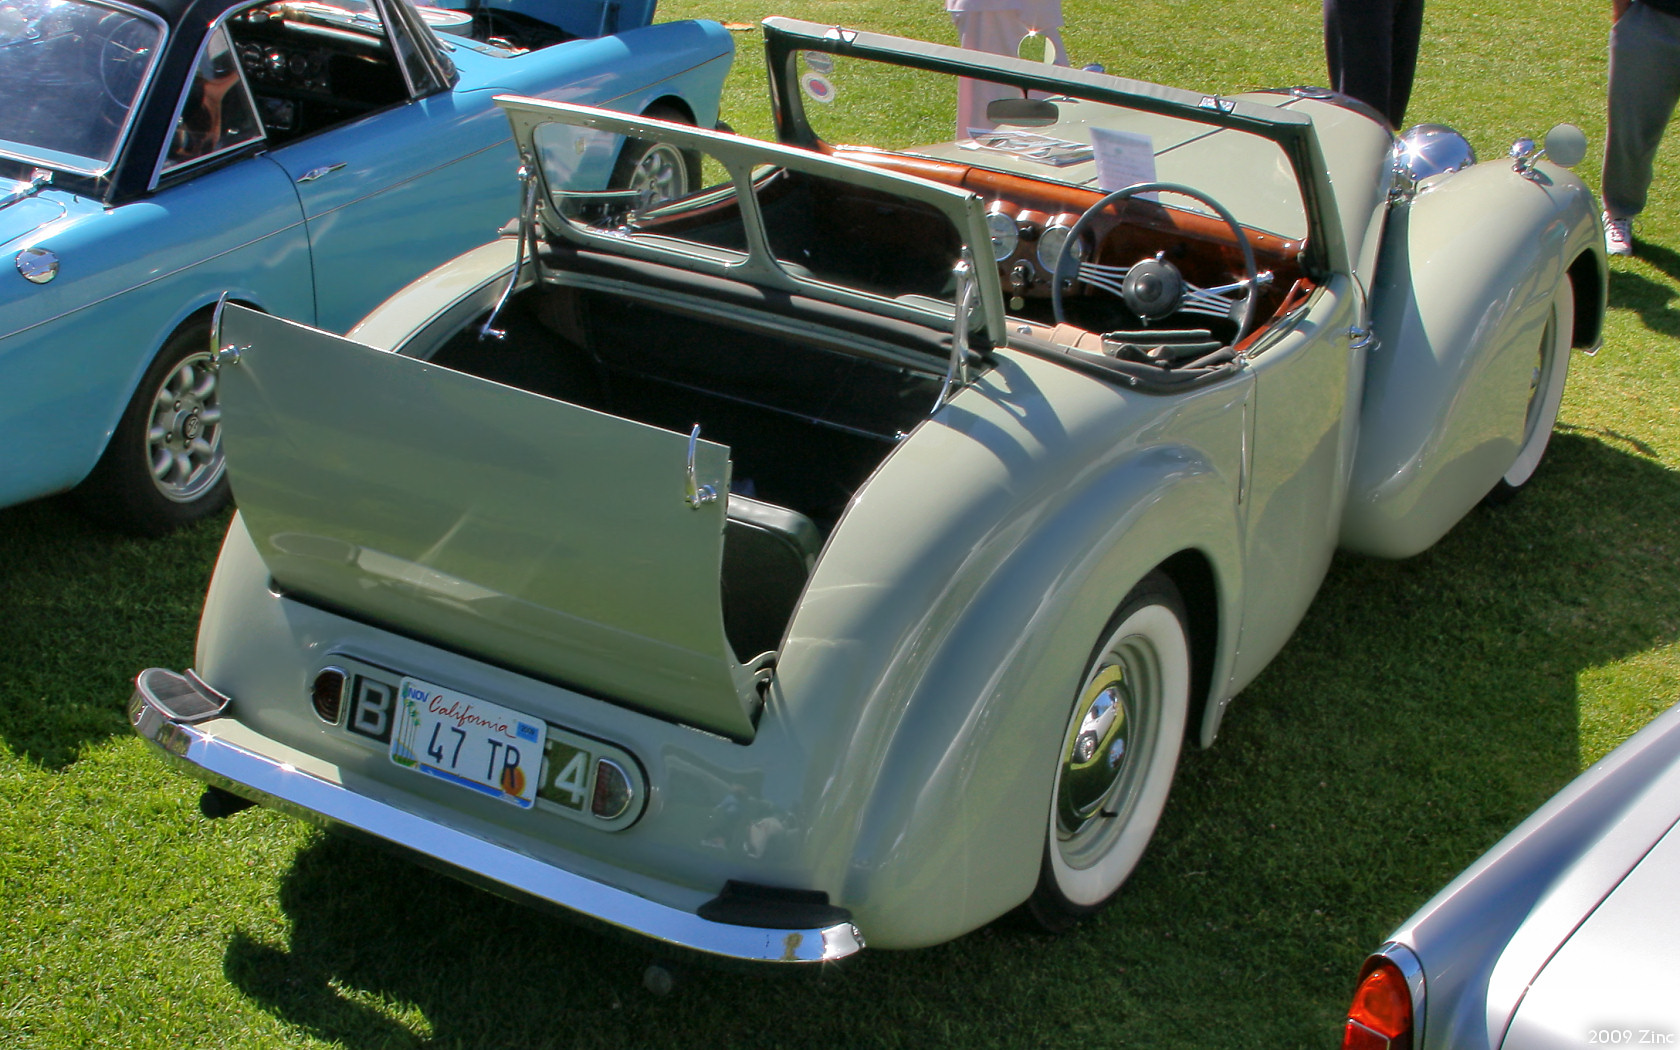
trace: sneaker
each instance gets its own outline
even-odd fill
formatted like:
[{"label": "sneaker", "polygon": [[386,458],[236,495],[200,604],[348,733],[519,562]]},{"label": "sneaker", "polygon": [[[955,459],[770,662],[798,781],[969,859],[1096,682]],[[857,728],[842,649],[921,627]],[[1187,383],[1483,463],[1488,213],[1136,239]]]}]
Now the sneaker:
[{"label": "sneaker", "polygon": [[1632,218],[1612,218],[1607,211],[1602,217],[1605,234],[1606,249],[1609,255],[1631,256],[1633,252]]}]

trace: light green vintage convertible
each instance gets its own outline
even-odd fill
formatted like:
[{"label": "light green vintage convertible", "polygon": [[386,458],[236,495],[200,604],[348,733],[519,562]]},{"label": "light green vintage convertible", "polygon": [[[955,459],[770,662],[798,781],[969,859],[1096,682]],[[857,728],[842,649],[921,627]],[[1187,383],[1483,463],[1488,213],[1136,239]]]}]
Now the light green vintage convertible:
[{"label": "light green vintage convertible", "polygon": [[[1097,911],[1119,891],[1155,831],[1184,742],[1212,744],[1228,703],[1284,645],[1340,547],[1390,557],[1426,549],[1484,497],[1508,495],[1536,475],[1563,391],[1570,349],[1597,347],[1607,285],[1596,201],[1571,172],[1585,144],[1569,127],[1481,164],[1450,129],[1423,126],[1400,138],[1359,104],[1312,89],[1207,96],[1086,71],[775,18],[764,24],[779,144],[549,101],[502,98],[525,162],[518,229],[437,269],[388,300],[344,339],[230,305],[216,327],[229,470],[238,506],[206,601],[194,670],[142,672],[129,713],[138,732],[208,787],[208,815],[253,800],[392,845],[491,889],[716,957],[799,962],[948,941],[1018,908],[1053,930]],[[673,200],[562,190],[568,162],[607,134],[628,134],[703,175],[700,190]]]}]

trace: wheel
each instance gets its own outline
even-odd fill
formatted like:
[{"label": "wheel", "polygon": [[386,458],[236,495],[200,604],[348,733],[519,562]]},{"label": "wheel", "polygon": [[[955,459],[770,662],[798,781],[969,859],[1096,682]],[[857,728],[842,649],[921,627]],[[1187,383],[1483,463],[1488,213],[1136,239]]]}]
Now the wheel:
[{"label": "wheel", "polygon": [[1168,577],[1154,572],[1135,587],[1105,627],[1083,679],[1058,752],[1039,884],[1027,904],[1030,917],[1046,930],[1059,931],[1105,907],[1131,873],[1153,833],[1163,809],[1177,763],[1188,710],[1191,674],[1186,617],[1178,591]]},{"label": "wheel", "polygon": [[[637,194],[635,209],[639,211],[654,205],[685,196],[698,187],[700,166],[698,157],[671,144],[629,138],[625,144],[617,161],[609,185],[609,189],[632,190]],[[672,109],[657,106],[649,109],[644,116],[676,123],[687,123],[686,118]]]},{"label": "wheel", "polygon": [[221,415],[217,373],[210,365],[208,320],[199,319],[185,325],[168,340],[143,377],[95,468],[76,493],[90,512],[125,530],[143,535],[158,535],[220,510],[230,498],[221,443]]},{"label": "wheel", "polygon": [[1523,438],[1516,458],[1489,496],[1492,501],[1499,502],[1510,499],[1530,480],[1544,456],[1557,418],[1565,384],[1574,323],[1574,300],[1571,280],[1566,276],[1554,293],[1547,322],[1540,339],[1531,373]]},{"label": "wheel", "polygon": [[1252,327],[1262,282],[1253,248],[1240,224],[1228,210],[1205,193],[1181,184],[1152,182],[1136,184],[1107,194],[1080,215],[1065,237],[1050,280],[1053,318],[1059,324],[1065,323],[1062,288],[1068,259],[1080,243],[1083,232],[1104,209],[1141,194],[1167,192],[1189,197],[1211,208],[1231,228],[1243,259],[1244,273],[1240,281],[1215,288],[1203,288],[1185,280],[1175,265],[1163,257],[1145,258],[1129,267],[1080,262],[1076,278],[1120,297],[1129,309],[1148,325],[1180,310],[1234,320],[1238,327],[1230,345],[1237,345]]}]

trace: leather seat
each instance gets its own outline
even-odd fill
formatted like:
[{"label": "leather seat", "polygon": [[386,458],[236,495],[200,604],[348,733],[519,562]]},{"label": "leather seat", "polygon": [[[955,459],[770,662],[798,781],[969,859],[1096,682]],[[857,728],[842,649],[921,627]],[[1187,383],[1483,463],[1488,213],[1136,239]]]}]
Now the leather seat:
[{"label": "leather seat", "polygon": [[728,499],[723,555],[722,584],[723,619],[727,637],[739,660],[744,663],[765,652],[777,648],[824,539],[815,524],[805,515],[784,507],[732,493]]}]

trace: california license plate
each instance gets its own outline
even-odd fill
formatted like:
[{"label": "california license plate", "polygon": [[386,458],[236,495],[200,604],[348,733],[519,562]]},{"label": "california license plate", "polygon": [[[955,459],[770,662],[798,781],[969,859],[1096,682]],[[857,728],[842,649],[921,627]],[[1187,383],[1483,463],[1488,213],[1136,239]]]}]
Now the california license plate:
[{"label": "california license plate", "polygon": [[400,684],[395,726],[390,739],[389,754],[394,763],[527,809],[533,805],[543,758],[546,727],[543,722],[507,708],[406,676]]}]

